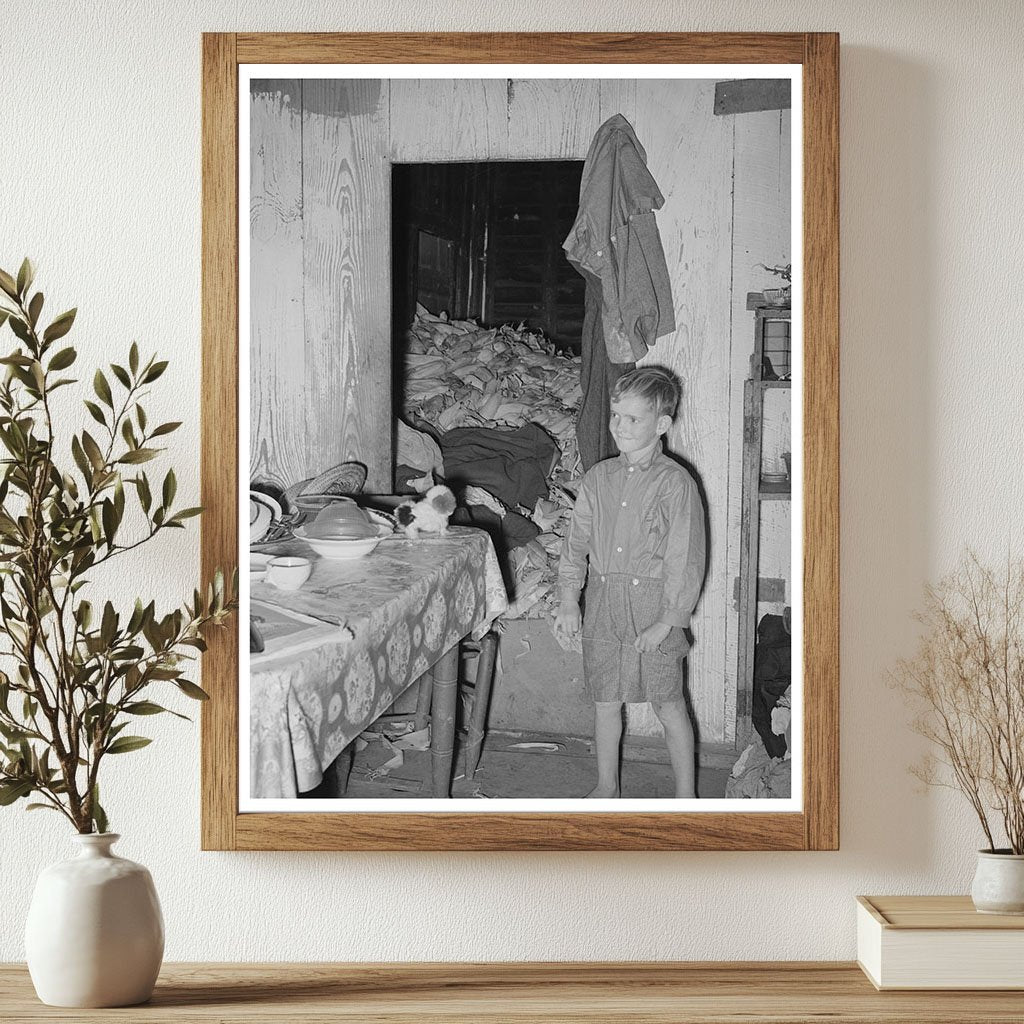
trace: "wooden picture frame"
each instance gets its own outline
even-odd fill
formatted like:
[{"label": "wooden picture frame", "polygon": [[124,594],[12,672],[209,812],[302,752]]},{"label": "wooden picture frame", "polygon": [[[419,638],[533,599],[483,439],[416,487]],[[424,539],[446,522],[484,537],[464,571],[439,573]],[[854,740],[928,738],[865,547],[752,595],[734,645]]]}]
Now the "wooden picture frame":
[{"label": "wooden picture frame", "polygon": [[202,848],[216,850],[834,850],[839,843],[839,582],[838,186],[839,38],[831,33],[731,34],[220,34],[202,36],[202,506],[202,573],[209,580],[216,567],[238,564],[239,228],[239,66],[249,64],[798,64],[802,66],[803,222],[803,694],[802,809],[794,812],[630,813],[371,813],[239,812],[238,640],[230,630],[214,637],[203,660],[203,685],[212,695],[202,714]]}]

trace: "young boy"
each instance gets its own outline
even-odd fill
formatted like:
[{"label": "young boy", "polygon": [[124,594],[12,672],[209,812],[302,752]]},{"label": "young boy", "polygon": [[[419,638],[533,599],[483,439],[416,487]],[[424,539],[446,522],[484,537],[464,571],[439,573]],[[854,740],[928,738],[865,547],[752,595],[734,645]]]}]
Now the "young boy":
[{"label": "young boy", "polygon": [[599,780],[588,798],[618,798],[622,704],[650,702],[663,726],[675,779],[676,798],[694,797],[694,734],[684,698],[683,661],[689,649],[688,627],[702,584],[705,565],[705,533],[703,509],[697,487],[689,473],[662,452],[662,438],[672,423],[682,392],[677,378],[664,367],[645,366],[626,373],[614,386],[610,402],[610,432],[621,454],[592,466],[581,481],[571,523],[563,543],[559,571],[561,599],[554,623],[555,631],[574,636],[581,629],[580,594],[586,578],[586,615],[581,624],[586,693],[595,703],[595,737]]}]

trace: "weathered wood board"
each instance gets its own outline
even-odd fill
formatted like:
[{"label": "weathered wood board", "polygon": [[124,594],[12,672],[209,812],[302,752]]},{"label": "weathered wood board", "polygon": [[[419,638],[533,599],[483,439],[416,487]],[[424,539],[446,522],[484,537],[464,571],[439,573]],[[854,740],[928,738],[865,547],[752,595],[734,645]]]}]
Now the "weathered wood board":
[{"label": "weathered wood board", "polygon": [[344,80],[307,80],[304,86],[302,150],[304,210],[303,267],[306,359],[307,441],[310,463],[317,473],[343,461],[359,461],[368,467],[367,492],[387,493],[391,490],[392,418],[391,408],[390,167],[387,150],[388,81]]},{"label": "weathered wood board", "polygon": [[[250,336],[248,340],[250,355],[249,392],[250,453],[249,478],[287,487],[296,471],[305,472],[307,451],[303,282],[303,230],[301,124],[302,82],[298,80],[277,80],[253,84],[250,112],[250,133],[252,142],[250,184]],[[239,410],[244,417],[244,401]]]},{"label": "weathered wood board", "polygon": [[393,162],[483,161],[508,159],[508,81],[503,79],[393,79],[390,84],[390,103],[388,116],[390,157]]}]

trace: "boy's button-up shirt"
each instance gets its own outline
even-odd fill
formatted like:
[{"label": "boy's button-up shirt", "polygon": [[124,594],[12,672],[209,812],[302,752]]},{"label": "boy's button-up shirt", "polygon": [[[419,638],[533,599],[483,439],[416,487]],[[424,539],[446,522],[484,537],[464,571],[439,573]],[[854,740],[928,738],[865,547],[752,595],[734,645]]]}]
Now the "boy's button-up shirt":
[{"label": "boy's button-up shirt", "polygon": [[703,507],[695,481],[686,470],[656,448],[648,460],[631,464],[623,454],[594,465],[582,479],[570,524],[564,538],[559,568],[559,584],[563,594],[579,594],[586,580],[588,558],[592,574],[616,573],[664,580],[664,601],[659,620],[669,625],[687,627],[700,592],[705,570],[706,546]]}]

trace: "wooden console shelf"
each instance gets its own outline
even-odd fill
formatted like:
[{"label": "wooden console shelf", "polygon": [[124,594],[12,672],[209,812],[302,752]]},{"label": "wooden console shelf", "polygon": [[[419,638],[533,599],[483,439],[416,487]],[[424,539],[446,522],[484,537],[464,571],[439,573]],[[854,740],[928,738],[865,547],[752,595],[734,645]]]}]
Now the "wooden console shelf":
[{"label": "wooden console shelf", "polygon": [[166,964],[150,1004],[117,1010],[63,1010],[39,1004],[24,965],[0,965],[0,1019],[7,1024],[44,1021],[115,1022],[126,1024],[272,1021],[276,1024],[324,1024],[328,1022],[433,1022],[437,1024],[575,1024],[579,1022],[617,1022],[633,1024],[765,1024],[855,1024],[1019,1024],[1024,1018],[1024,992],[877,992],[855,964],[848,963],[322,964],[181,964]]}]

